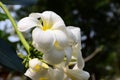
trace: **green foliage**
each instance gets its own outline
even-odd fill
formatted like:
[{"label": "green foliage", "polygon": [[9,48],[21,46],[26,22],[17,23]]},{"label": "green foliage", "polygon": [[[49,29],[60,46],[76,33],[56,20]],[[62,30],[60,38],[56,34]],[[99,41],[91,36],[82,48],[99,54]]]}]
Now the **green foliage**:
[{"label": "green foliage", "polygon": [[0,13],[0,21],[4,20],[8,18],[6,14]]},{"label": "green foliage", "polygon": [[31,44],[30,46],[29,53],[27,56],[22,56],[22,54],[19,54],[19,55],[23,60],[23,62],[22,62],[25,66],[27,69],[29,66],[29,60],[35,58],[41,59],[42,60],[43,53],[34,48]]},{"label": "green foliage", "polygon": [[13,70],[21,72],[23,72],[24,68],[23,64],[22,66],[22,61],[20,59],[17,55],[16,51],[13,49],[11,45],[7,43],[2,39],[0,37],[0,64],[1,64],[6,67]]}]

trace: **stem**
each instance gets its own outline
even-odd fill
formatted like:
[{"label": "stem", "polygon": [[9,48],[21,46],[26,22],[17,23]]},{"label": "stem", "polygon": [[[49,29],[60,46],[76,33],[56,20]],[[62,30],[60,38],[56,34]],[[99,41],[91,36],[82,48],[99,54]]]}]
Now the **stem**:
[{"label": "stem", "polygon": [[25,48],[29,53],[29,45],[22,34],[17,28],[17,25],[13,18],[6,7],[4,6],[2,2],[0,2],[0,6],[6,14],[11,22],[17,34]]},{"label": "stem", "polygon": [[101,47],[96,48],[94,52],[90,55],[84,59],[85,61],[86,62],[90,60],[95,56],[101,51],[102,51],[104,46],[99,46]]}]

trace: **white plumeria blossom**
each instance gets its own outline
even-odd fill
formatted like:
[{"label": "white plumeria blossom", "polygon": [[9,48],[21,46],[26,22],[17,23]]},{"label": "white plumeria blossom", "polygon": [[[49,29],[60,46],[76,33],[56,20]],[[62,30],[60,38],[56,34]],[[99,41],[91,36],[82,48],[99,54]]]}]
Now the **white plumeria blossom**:
[{"label": "white plumeria blossom", "polygon": [[72,53],[75,58],[76,58],[78,63],[77,63],[79,68],[82,69],[83,69],[84,65],[84,61],[82,57],[81,48],[81,39],[80,32],[80,28],[75,27],[71,26],[68,26],[67,29],[68,35],[70,39],[69,40],[69,44],[73,45],[72,46]]},{"label": "white plumeria blossom", "polygon": [[89,73],[83,70],[84,66],[84,62],[81,51],[81,39],[80,32],[80,28],[79,28],[72,26],[68,26],[67,29],[67,31],[69,39],[69,44],[73,46],[71,46],[72,48],[72,54],[73,56],[72,57],[77,60],[77,62],[73,69],[69,69],[68,67],[64,67],[64,71],[66,74],[66,76],[64,80],[88,80],[90,76]]},{"label": "white plumeria blossom", "polygon": [[[90,76],[89,73],[83,70],[84,66],[84,62],[81,51],[81,43],[80,28],[74,27],[75,26],[70,26],[66,27],[61,17],[55,13],[51,11],[46,11],[42,13],[33,13],[29,15],[29,16],[22,19],[18,22],[18,29],[23,32],[34,27],[35,27],[32,32],[33,45],[35,48],[43,53],[43,61],[51,65],[53,65],[53,67],[50,67],[46,64],[36,58],[33,59],[29,61],[29,67],[25,74],[25,75],[29,77],[33,80],[88,80],[89,76]],[[68,65],[71,60],[71,58],[73,58],[77,61],[75,66],[73,69],[69,69],[68,66],[70,65]],[[65,58],[66,62],[65,64],[64,60]],[[66,57],[66,58],[63,57],[67,56]],[[64,64],[64,65],[62,64],[63,62]],[[61,65],[60,66],[60,67],[57,66]],[[57,64],[59,65],[56,65]]]},{"label": "white plumeria blossom", "polygon": [[29,68],[26,72],[25,75],[32,79],[33,80],[57,80],[55,79],[59,80],[63,80],[64,76],[64,72],[62,68],[60,68],[56,69],[58,68],[54,69],[50,68],[48,65],[42,62],[37,58],[35,58],[29,61]]},{"label": "white plumeria blossom", "polygon": [[[68,37],[66,33],[66,28],[64,23],[61,17],[55,13],[51,11],[46,11],[42,13],[33,13],[28,16],[30,17],[26,17],[22,19],[18,22],[18,29],[23,32],[33,27],[37,27],[33,30],[32,34],[33,42],[33,46],[40,51],[44,53],[43,57],[45,61],[49,63],[50,64],[57,64],[63,61],[65,54],[69,55],[67,54],[70,54],[65,52],[69,52],[67,47],[68,47]],[[67,57],[69,58],[68,55]],[[70,51],[70,48],[69,49]]]},{"label": "white plumeria blossom", "polygon": [[33,80],[40,80],[44,79],[48,77],[48,70],[49,66],[48,68],[47,64],[43,63],[36,58],[35,58],[29,61],[29,68],[26,72],[25,75],[32,79]]},{"label": "white plumeria blossom", "polygon": [[78,68],[76,64],[75,67],[73,69],[65,68],[64,69],[65,74],[66,72],[66,76],[65,80],[88,80],[90,76],[89,73],[83,70]]},{"label": "white plumeria blossom", "polygon": [[35,58],[29,61],[29,66],[28,70],[25,72],[26,73],[24,74],[33,80],[88,80],[88,79],[90,76],[88,72],[84,71],[83,70],[78,68],[76,64],[75,67],[72,69],[70,69],[64,66],[59,65],[58,67],[58,65],[53,69],[51,68],[46,64],[42,62],[37,58]]}]

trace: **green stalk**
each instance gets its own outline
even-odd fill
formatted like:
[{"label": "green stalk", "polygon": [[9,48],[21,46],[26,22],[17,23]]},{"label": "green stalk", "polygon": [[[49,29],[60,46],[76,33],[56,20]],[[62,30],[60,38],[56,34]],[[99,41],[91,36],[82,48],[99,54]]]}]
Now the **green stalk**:
[{"label": "green stalk", "polygon": [[25,48],[29,53],[29,45],[22,34],[17,28],[17,25],[13,18],[6,7],[5,7],[1,1],[0,2],[0,6],[6,14],[11,22],[17,34]]}]

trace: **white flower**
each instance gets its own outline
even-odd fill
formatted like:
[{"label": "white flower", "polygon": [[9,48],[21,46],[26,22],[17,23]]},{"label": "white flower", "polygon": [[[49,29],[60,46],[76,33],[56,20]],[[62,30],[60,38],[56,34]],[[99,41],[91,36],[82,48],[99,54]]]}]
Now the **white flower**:
[{"label": "white flower", "polygon": [[61,68],[56,69],[58,68],[54,69],[50,68],[48,65],[42,62],[36,58],[35,58],[29,61],[29,68],[26,72],[25,75],[32,79],[33,80],[57,80],[55,79],[59,80],[63,80],[64,76],[64,72],[62,68],[60,69]]},{"label": "white flower", "polygon": [[41,79],[39,80],[46,79],[48,76],[48,68],[49,68],[47,64],[43,63],[36,58],[35,58],[29,61],[29,68],[26,72],[25,75],[32,79],[33,80],[38,80]]},{"label": "white flower", "polygon": [[77,60],[77,64],[75,65],[73,69],[69,69],[68,67],[64,67],[64,71],[66,74],[66,76],[64,80],[88,80],[90,76],[89,73],[83,70],[84,66],[84,62],[81,51],[81,39],[80,32],[80,28],[75,27],[71,26],[68,26],[67,29],[67,31],[69,39],[69,45],[71,45],[72,49],[72,57]]},{"label": "white flower", "polygon": [[66,76],[65,80],[88,80],[90,76],[89,73],[81,69],[77,68],[70,69],[66,68],[64,70],[66,74]]},{"label": "white flower", "polygon": [[[58,74],[60,75],[58,76],[61,76],[61,79],[60,80],[87,80],[89,79],[90,75],[87,71],[85,71],[82,69],[78,68],[77,64],[75,64],[73,68],[69,69],[69,67],[64,65],[64,62],[56,66],[58,72],[62,72]],[[64,74],[64,78],[64,79],[63,78],[63,76],[60,74]],[[64,72],[63,73],[63,71],[64,71]],[[56,77],[56,79],[57,79],[57,78]]]},{"label": "white flower", "polygon": [[51,80],[64,80],[64,72],[63,68],[57,67],[54,69],[49,68],[49,76]]},{"label": "white flower", "polygon": [[[33,46],[38,50],[44,53],[43,56],[43,60],[49,64],[53,65],[54,69],[50,67],[46,64],[42,62],[36,58],[29,61],[29,68],[26,72],[25,75],[29,77],[33,80],[88,80],[89,76],[89,73],[85,71],[83,71],[84,63],[84,62],[81,51],[81,43],[80,28],[75,27],[71,26],[66,27],[61,17],[55,13],[51,11],[46,11],[42,13],[33,13],[28,16],[30,17],[26,17],[22,19],[18,22],[18,29],[23,32],[31,28],[35,27],[32,32]],[[77,61],[77,65],[72,69],[67,68],[72,56]],[[66,64],[63,66],[57,67],[63,63],[60,62],[63,62],[64,64],[64,58],[66,54]],[[54,65],[54,64],[58,64],[59,65]]]},{"label": "white flower", "polygon": [[71,26],[69,26],[67,27],[67,31],[69,38],[69,44],[72,45],[72,53],[75,59],[76,57],[77,61],[77,64],[80,69],[83,69],[84,65],[84,62],[81,51],[81,39],[80,32],[80,28],[75,27]]},{"label": "white flower", "polygon": [[[66,32],[66,28],[64,23],[60,16],[55,13],[51,11],[46,11],[42,13],[33,13],[28,16],[30,17],[26,17],[22,19],[18,22],[18,29],[21,31],[25,31],[33,27],[37,27],[34,29],[33,30],[32,34],[33,42],[33,46],[40,51],[44,53],[44,60],[50,64],[57,64],[64,60],[63,59],[65,55],[66,52],[66,56],[67,55],[71,53],[67,50],[71,50],[70,49],[70,48],[68,49],[68,37]],[[67,57],[69,57],[68,55]],[[70,53],[67,53],[68,52]]]}]

